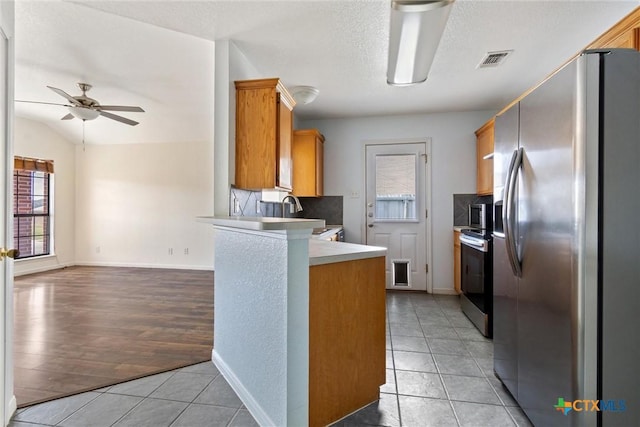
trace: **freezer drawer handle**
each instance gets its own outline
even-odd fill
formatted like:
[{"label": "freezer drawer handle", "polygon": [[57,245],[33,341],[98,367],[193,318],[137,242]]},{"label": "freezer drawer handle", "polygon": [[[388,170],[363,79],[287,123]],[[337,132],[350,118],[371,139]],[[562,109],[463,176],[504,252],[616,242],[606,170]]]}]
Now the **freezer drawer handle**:
[{"label": "freezer drawer handle", "polygon": [[507,181],[505,185],[506,189],[506,199],[503,205],[504,231],[507,248],[507,252],[514,275],[518,277],[522,277],[522,268],[521,261],[518,257],[515,234],[515,191],[517,187],[517,182],[520,169],[522,164],[523,154],[523,149],[522,147],[514,151],[507,175]]}]

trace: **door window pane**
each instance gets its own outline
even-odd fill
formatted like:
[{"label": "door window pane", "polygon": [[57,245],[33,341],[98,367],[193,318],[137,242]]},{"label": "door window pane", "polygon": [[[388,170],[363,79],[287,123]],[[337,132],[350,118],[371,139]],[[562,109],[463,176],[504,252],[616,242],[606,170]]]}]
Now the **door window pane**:
[{"label": "door window pane", "polygon": [[376,220],[417,220],[416,203],[416,155],[412,154],[402,155],[376,155],[376,199],[375,216]]}]

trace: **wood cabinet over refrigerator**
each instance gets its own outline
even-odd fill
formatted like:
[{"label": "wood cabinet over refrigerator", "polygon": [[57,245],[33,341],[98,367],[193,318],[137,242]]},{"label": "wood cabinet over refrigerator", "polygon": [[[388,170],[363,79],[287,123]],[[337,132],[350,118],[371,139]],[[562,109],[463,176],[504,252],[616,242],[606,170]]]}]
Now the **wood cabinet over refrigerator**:
[{"label": "wood cabinet over refrigerator", "polygon": [[316,129],[306,129],[293,131],[293,145],[292,149],[294,166],[293,173],[293,194],[302,197],[319,197],[323,196],[323,152],[324,136]]},{"label": "wood cabinet over refrigerator", "polygon": [[492,156],[494,148],[494,119],[492,119],[476,131],[477,143],[476,147],[477,153],[477,195],[489,195],[493,194],[493,160]]},{"label": "wood cabinet over refrigerator", "polygon": [[614,48],[630,48],[640,51],[640,7],[638,7],[588,46],[587,49]]},{"label": "wood cabinet over refrigerator", "polygon": [[290,191],[292,187],[292,152],[291,154],[293,110],[295,102],[285,87],[278,78],[256,80],[236,81],[236,112],[235,187],[247,189],[257,189],[276,188]]}]

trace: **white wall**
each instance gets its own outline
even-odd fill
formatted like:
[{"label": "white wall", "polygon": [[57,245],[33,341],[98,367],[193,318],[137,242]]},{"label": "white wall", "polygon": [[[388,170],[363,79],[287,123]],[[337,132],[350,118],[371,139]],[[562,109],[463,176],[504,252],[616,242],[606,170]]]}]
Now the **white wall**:
[{"label": "white wall", "polygon": [[54,161],[53,190],[53,225],[55,234],[53,255],[49,256],[15,261],[15,275],[19,275],[72,265],[75,261],[75,145],[42,123],[22,118],[16,117],[14,124],[14,155],[52,160]]},{"label": "white wall", "polygon": [[76,264],[149,267],[213,269],[213,230],[209,225],[196,222],[196,216],[210,215],[213,210],[213,173],[211,162],[213,148],[210,142],[178,142],[165,144],[87,145],[85,152],[81,146],[76,147],[77,184],[76,191]]},{"label": "white wall", "polygon": [[216,271],[213,361],[259,423],[266,426],[302,426],[308,424],[309,348],[309,300],[308,235],[294,230],[280,233],[236,229],[230,230],[218,228],[216,232],[216,263],[220,266]]},{"label": "white wall", "polygon": [[215,215],[229,215],[229,186],[235,182],[235,89],[234,81],[252,79],[265,78],[238,48],[232,41],[217,41],[215,47],[215,95],[214,99],[215,121],[215,150],[214,154],[215,162]]},{"label": "white wall", "polygon": [[[399,140],[430,137],[432,141],[431,150],[431,184],[432,258],[431,267],[434,293],[445,293],[453,291],[453,193],[475,193],[476,170],[475,131],[493,115],[494,111],[471,112],[337,119],[304,121],[300,123],[302,128],[317,128],[325,135],[324,182],[326,195],[344,195],[344,221],[346,240],[355,243],[364,243],[365,194],[364,187],[364,141]],[[358,199],[350,197],[353,192],[359,193]]]}]

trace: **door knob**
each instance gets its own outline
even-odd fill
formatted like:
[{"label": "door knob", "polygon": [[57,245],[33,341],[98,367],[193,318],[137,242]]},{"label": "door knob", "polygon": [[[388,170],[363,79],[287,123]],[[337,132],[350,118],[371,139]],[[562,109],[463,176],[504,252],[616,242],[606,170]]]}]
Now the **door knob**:
[{"label": "door knob", "polygon": [[1,249],[0,250],[0,260],[2,260],[6,257],[10,258],[14,258],[14,259],[19,256],[19,251],[16,249],[10,249],[8,250],[3,248]]},{"label": "door knob", "polygon": [[374,224],[368,224],[369,229],[370,228],[374,227]]}]

